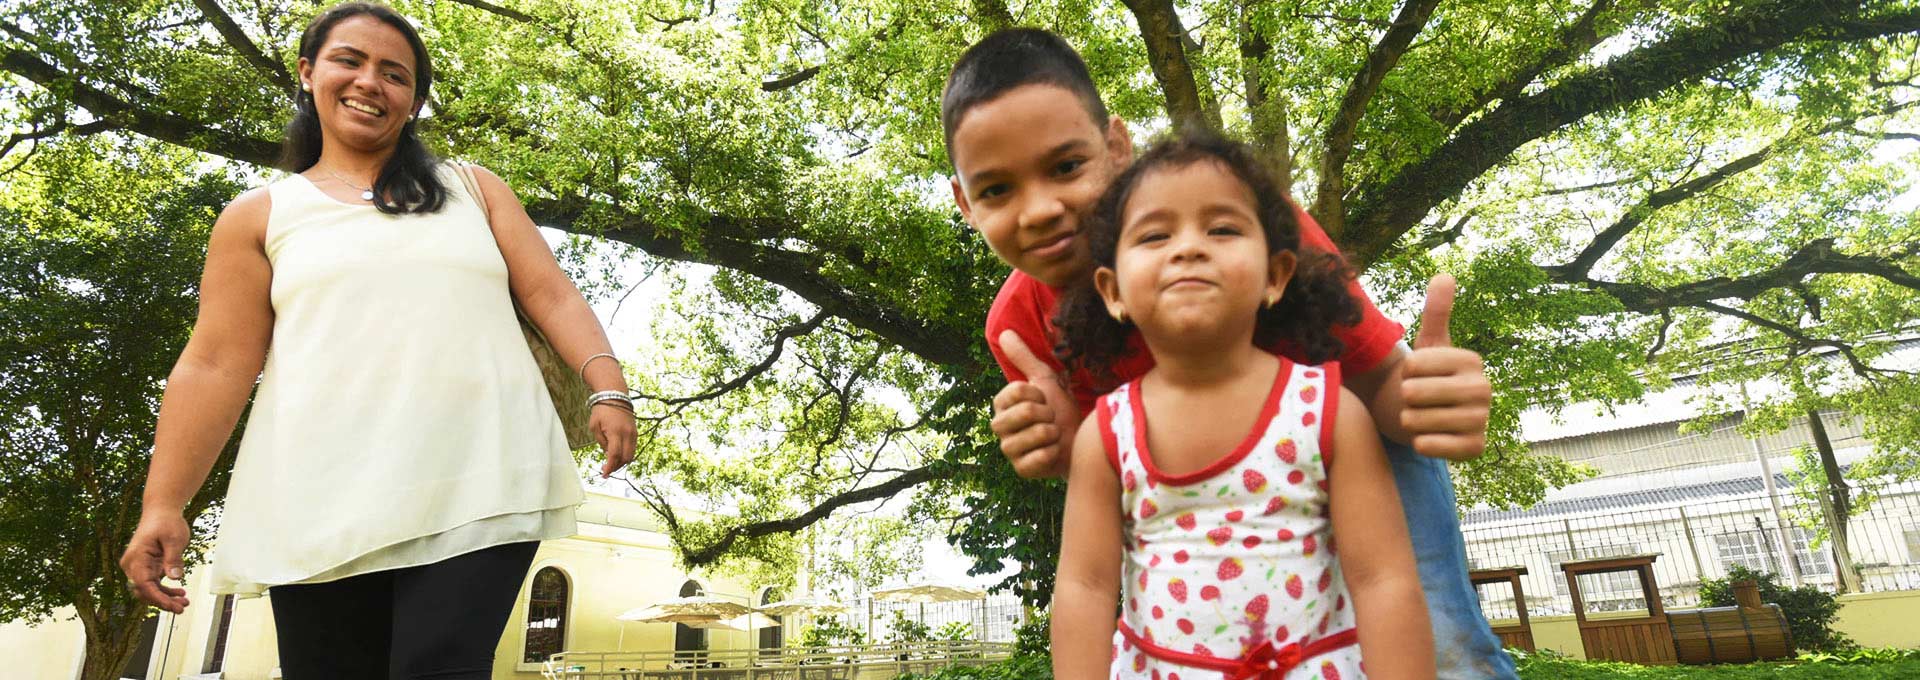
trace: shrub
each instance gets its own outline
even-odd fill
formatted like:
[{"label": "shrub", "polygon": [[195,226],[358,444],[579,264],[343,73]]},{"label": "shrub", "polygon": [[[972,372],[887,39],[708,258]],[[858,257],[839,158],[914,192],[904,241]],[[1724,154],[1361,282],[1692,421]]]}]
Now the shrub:
[{"label": "shrub", "polygon": [[1050,614],[1043,612],[1036,612],[1031,618],[1016,628],[1013,653],[1015,657],[1028,656],[1048,657],[1051,651],[1050,636]]},{"label": "shrub", "polygon": [[1857,645],[1845,635],[1831,628],[1840,606],[1835,596],[1812,586],[1789,588],[1778,584],[1776,574],[1757,572],[1742,566],[1733,566],[1725,579],[1704,579],[1699,588],[1701,606],[1731,606],[1736,604],[1731,583],[1750,579],[1756,581],[1762,602],[1779,604],[1786,619],[1797,649],[1818,652],[1842,652],[1856,649]]}]

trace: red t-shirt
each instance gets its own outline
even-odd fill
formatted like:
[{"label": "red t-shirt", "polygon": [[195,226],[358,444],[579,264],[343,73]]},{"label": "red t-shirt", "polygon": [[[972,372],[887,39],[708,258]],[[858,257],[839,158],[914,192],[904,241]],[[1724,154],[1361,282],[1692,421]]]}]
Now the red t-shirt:
[{"label": "red t-shirt", "polygon": [[[998,342],[1002,331],[1013,329],[1034,353],[1057,371],[1065,371],[1064,366],[1051,352],[1057,336],[1052,321],[1060,291],[1016,270],[1010,275],[999,292],[986,318],[986,339],[995,358],[1009,381],[1025,381],[1027,376],[1008,361]],[[1334,331],[1345,347],[1339,359],[1347,375],[1366,373],[1379,365],[1392,351],[1404,334],[1404,327],[1382,315],[1356,280],[1349,285],[1352,293],[1362,306],[1362,319],[1357,325],[1336,327]],[[1129,353],[1114,367],[1112,384],[1096,380],[1088,371],[1076,370],[1069,375],[1069,387],[1082,413],[1088,413],[1099,396],[1150,371],[1156,363],[1136,330],[1128,339]],[[1326,252],[1338,251],[1316,221],[1297,206],[1293,208],[1301,226],[1302,246]],[[1266,348],[1280,355],[1289,354],[1283,347]],[[1302,361],[1304,357],[1288,356],[1291,360]]]}]

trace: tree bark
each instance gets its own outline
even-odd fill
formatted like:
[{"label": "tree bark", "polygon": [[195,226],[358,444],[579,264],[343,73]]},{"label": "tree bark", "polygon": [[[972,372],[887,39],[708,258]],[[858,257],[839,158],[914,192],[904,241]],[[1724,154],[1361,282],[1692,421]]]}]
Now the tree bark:
[{"label": "tree bark", "polygon": [[1178,132],[1221,129],[1220,113],[1203,95],[1187,54],[1186,30],[1176,12],[1171,0],[1126,0],[1126,4],[1135,16],[1144,42],[1151,69],[1163,92],[1169,117]]},{"label": "tree bark", "polygon": [[1861,592],[1862,582],[1850,551],[1847,528],[1852,512],[1850,489],[1842,473],[1822,418],[1817,410],[1808,409],[1809,423],[1826,482],[1819,496],[1828,527],[1829,540],[1838,575],[1836,584],[1838,593]]}]

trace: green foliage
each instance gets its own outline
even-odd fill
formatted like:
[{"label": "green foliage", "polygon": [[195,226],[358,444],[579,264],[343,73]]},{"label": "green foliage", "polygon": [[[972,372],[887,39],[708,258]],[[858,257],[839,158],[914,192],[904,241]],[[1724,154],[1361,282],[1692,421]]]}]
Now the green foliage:
[{"label": "green foliage", "polygon": [[894,610],[888,625],[889,632],[887,641],[891,643],[903,643],[926,642],[934,639],[931,627],[922,621],[908,616],[904,610]]},{"label": "green foliage", "polygon": [[975,633],[970,623],[957,621],[950,621],[932,632],[932,639],[946,641],[965,641],[974,639]]},{"label": "green foliage", "polygon": [[[192,328],[205,245],[217,210],[237,193],[241,184],[224,169],[202,169],[195,155],[151,142],[107,136],[45,144],[20,170],[0,177],[0,436],[0,582],[0,621],[41,622],[68,606],[88,625],[89,641],[110,654],[132,653],[129,637],[150,610],[131,597],[116,563],[137,522],[162,387]],[[202,560],[210,532],[209,511],[223,497],[234,448],[229,446],[202,490],[185,509],[185,518],[197,527],[186,557],[190,568]],[[88,668],[109,666],[112,657],[89,660]]]},{"label": "green foliage", "polygon": [[847,625],[838,618],[815,619],[812,625],[806,628],[801,635],[797,644],[801,648],[816,648],[849,645],[860,645],[866,643],[866,635],[864,631]]},{"label": "green foliage", "polygon": [[1825,652],[1844,652],[1858,648],[1845,634],[1833,630],[1832,624],[1841,606],[1834,596],[1812,585],[1790,588],[1780,585],[1775,574],[1759,572],[1737,565],[1730,568],[1726,577],[1721,579],[1703,579],[1698,591],[1702,607],[1732,606],[1736,603],[1732,587],[1733,581],[1754,580],[1758,585],[1761,601],[1779,605],[1787,621],[1796,649]]},{"label": "green foliage", "polygon": [[1051,647],[1050,630],[1050,612],[1041,611],[1035,613],[1026,621],[1017,626],[1014,632],[1014,656],[1046,656],[1050,654]]},{"label": "green foliage", "polygon": [[1884,664],[1903,661],[1920,661],[1920,649],[1872,648],[1862,648],[1839,652],[1813,652],[1801,654],[1796,660],[1803,662],[1848,665],[1869,665]]},{"label": "green foliage", "polygon": [[1051,680],[1053,675],[1050,657],[1045,655],[1016,656],[1007,660],[984,666],[953,666],[928,674],[910,674],[899,676],[903,680],[911,679],[918,680]]}]

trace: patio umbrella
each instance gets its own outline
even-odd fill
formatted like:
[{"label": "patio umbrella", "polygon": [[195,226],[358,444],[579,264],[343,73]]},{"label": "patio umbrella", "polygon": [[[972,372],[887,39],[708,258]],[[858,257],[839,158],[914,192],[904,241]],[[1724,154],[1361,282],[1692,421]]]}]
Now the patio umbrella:
[{"label": "patio umbrella", "polygon": [[746,632],[761,628],[780,626],[778,621],[759,613],[755,612],[735,617],[723,619],[715,618],[707,620],[683,622],[688,626],[696,628],[727,630]]},{"label": "patio umbrella", "polygon": [[849,609],[843,605],[812,598],[801,598],[772,603],[758,607],[755,611],[772,616],[784,616],[798,614],[823,615],[832,615],[845,613]]},{"label": "patio umbrella", "polygon": [[692,596],[671,599],[625,612],[616,617],[621,620],[661,623],[688,623],[738,617],[748,613],[752,610],[744,605],[711,596]]},{"label": "patio umbrella", "polygon": [[959,601],[980,600],[986,599],[986,592],[983,588],[924,582],[915,584],[877,590],[870,592],[874,600],[919,604],[919,621],[923,626],[925,622],[925,603],[932,603]]},{"label": "patio umbrella", "polygon": [[977,587],[930,583],[915,584],[872,591],[872,595],[876,600],[897,602],[920,603],[977,600],[986,599],[986,590]]}]

